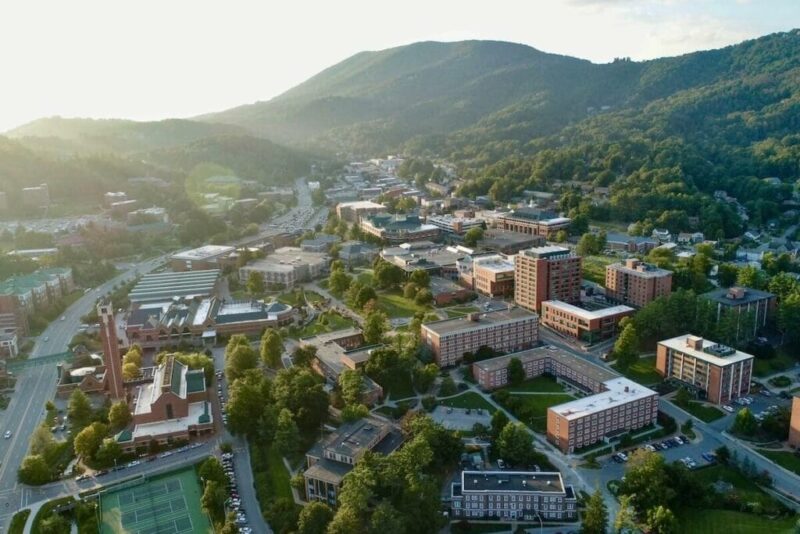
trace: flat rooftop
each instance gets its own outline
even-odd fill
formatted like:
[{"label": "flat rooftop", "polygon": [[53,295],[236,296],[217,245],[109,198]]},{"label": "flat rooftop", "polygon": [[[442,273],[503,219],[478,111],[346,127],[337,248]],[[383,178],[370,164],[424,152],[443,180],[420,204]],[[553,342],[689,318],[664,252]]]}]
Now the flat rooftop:
[{"label": "flat rooftop", "polygon": [[512,357],[518,358],[524,364],[531,361],[550,358],[576,371],[576,373],[598,382],[603,382],[614,378],[617,375],[604,368],[554,346],[547,345],[477,362],[473,364],[477,368],[488,371],[494,371],[507,368]]},{"label": "flat rooftop", "polygon": [[701,297],[729,306],[739,306],[760,301],[760,300],[776,298],[774,294],[764,291],[748,288],[735,288],[721,288],[702,294]]},{"label": "flat rooftop", "polygon": [[618,305],[596,310],[588,310],[562,301],[554,300],[543,301],[542,305],[547,305],[554,308],[562,310],[567,313],[569,313],[586,320],[596,320],[614,316],[625,313],[633,313],[635,309],[625,305]]},{"label": "flat rooftop", "polygon": [[518,244],[523,244],[531,242],[539,242],[544,243],[545,239],[543,236],[538,236],[505,230],[491,229],[493,230],[486,230],[481,241],[481,246],[488,247],[492,246],[500,248],[506,246],[512,246]]},{"label": "flat rooftop", "polygon": [[173,260],[179,260],[194,261],[214,258],[224,254],[228,254],[235,251],[235,247],[219,245],[208,245],[177,253],[171,256]]},{"label": "flat rooftop", "polygon": [[641,262],[637,263],[635,267],[629,267],[623,263],[617,263],[609,264],[607,269],[622,271],[636,276],[642,278],[658,278],[673,274],[672,271],[660,268],[652,264]]},{"label": "flat rooftop", "polygon": [[473,260],[473,268],[480,266],[480,268],[495,272],[506,272],[514,270],[514,257],[506,258],[499,255],[490,255],[492,256],[475,257]]},{"label": "flat rooftop", "polygon": [[617,377],[603,383],[607,390],[603,392],[591,395],[549,408],[551,410],[569,420],[577,419],[593,413],[602,411],[631,402],[649,397],[658,393],[624,377]]},{"label": "flat rooftop", "polygon": [[[374,417],[369,417],[346,423],[342,425],[333,433],[324,440],[323,448],[344,455],[351,457],[356,457],[366,450],[370,449],[369,445],[381,434],[385,432],[389,432],[393,429],[393,425],[387,421],[382,420]],[[376,446],[381,442],[379,441],[372,446]]]},{"label": "flat rooftop", "polygon": [[462,494],[468,492],[472,493],[479,492],[489,493],[506,492],[565,494],[565,489],[560,472],[509,471],[462,471],[461,478],[461,488]]},{"label": "flat rooftop", "polygon": [[326,262],[329,258],[326,253],[304,251],[298,247],[281,247],[267,257],[250,262],[243,268],[252,270],[269,269],[287,270],[291,269],[295,266],[316,264]]},{"label": "flat rooftop", "polygon": [[220,275],[220,269],[208,270],[158,273],[144,275],[129,293],[130,302],[148,302],[169,300],[176,297],[201,297],[213,295]]},{"label": "flat rooftop", "polygon": [[135,425],[132,434],[133,439],[141,438],[151,436],[158,436],[183,431],[187,431],[190,426],[213,423],[213,415],[210,403],[204,401],[188,404],[188,416],[183,418],[168,419],[154,422]]},{"label": "flat rooftop", "polygon": [[385,208],[384,205],[367,200],[363,200],[361,201],[343,202],[338,204],[337,208],[347,208],[356,210],[361,209],[374,209]]},{"label": "flat rooftop", "polygon": [[[519,307],[513,307],[495,311],[470,314],[465,317],[446,319],[423,324],[423,327],[441,336],[466,331],[498,325],[517,322],[539,318],[536,314]],[[475,321],[469,318],[475,316]]]},{"label": "flat rooftop", "polygon": [[657,342],[658,344],[707,362],[717,366],[725,366],[755,358],[754,356],[740,351],[708,340],[702,339],[702,347],[699,351],[686,343],[688,338],[698,338],[689,334],[685,334],[677,337]]},{"label": "flat rooftop", "polygon": [[544,246],[540,247],[536,247],[522,251],[519,253],[529,257],[544,259],[559,256],[568,256],[573,255],[571,250],[569,248],[557,246]]}]

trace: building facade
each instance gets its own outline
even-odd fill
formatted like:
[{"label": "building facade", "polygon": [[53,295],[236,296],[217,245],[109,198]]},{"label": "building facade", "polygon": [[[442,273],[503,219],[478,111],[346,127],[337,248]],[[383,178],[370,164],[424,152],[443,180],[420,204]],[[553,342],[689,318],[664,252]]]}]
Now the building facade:
[{"label": "building facade", "polygon": [[568,229],[572,220],[566,217],[559,217],[552,213],[531,208],[521,208],[505,213],[499,214],[497,218],[497,224],[501,229],[525,234],[542,236],[548,239],[553,239],[559,231]]},{"label": "building facade", "polygon": [[362,217],[360,225],[362,232],[382,240],[391,245],[396,245],[409,242],[420,241],[430,241],[438,239],[440,235],[440,229],[433,225],[425,223],[415,214],[398,215],[384,214],[380,214],[369,217]]},{"label": "building facade", "polygon": [[353,223],[358,223],[362,217],[367,217],[386,212],[387,210],[386,206],[370,201],[356,201],[352,202],[347,202],[339,203],[336,207],[337,216],[341,219]]},{"label": "building facade", "polygon": [[515,259],[515,300],[518,305],[529,310],[540,312],[542,302],[549,300],[558,300],[569,303],[576,303],[580,301],[580,293],[582,277],[582,258],[574,254],[567,248],[555,246],[546,246],[526,250],[518,253]]},{"label": "building facade", "polygon": [[576,494],[571,486],[565,486],[559,472],[501,471],[462,471],[460,482],[452,482],[450,511],[453,519],[474,520],[515,521],[570,521],[578,518]]},{"label": "building facade", "polygon": [[226,261],[229,256],[235,252],[235,247],[229,246],[211,245],[201,247],[173,254],[170,259],[170,265],[172,270],[176,272],[221,269],[232,263]]},{"label": "building facade", "polygon": [[517,307],[484,313],[471,313],[467,317],[441,320],[423,324],[421,328],[421,341],[433,352],[436,363],[441,367],[447,367],[461,363],[465,353],[474,353],[484,346],[500,352],[513,352],[533,347],[538,341],[538,315]]},{"label": "building facade", "polygon": [[659,342],[657,346],[656,361],[656,370],[663,377],[679,381],[709,401],[716,404],[725,404],[737,398],[745,396],[750,392],[754,356],[723,345],[717,344],[693,335],[687,334]]},{"label": "building facade", "polygon": [[632,315],[635,310],[629,306],[621,305],[590,311],[571,304],[555,300],[542,301],[541,323],[549,328],[566,335],[588,343],[594,343],[611,338],[617,333],[619,324],[622,318]]},{"label": "building facade", "polygon": [[472,264],[472,285],[477,292],[483,295],[493,297],[500,297],[513,296],[514,292],[514,279],[515,273],[514,260],[513,256],[509,258],[501,255],[491,255],[474,258]]},{"label": "building facade", "polygon": [[716,320],[719,322],[725,314],[736,314],[736,340],[745,340],[755,338],[760,329],[765,327],[770,319],[774,316],[776,309],[776,294],[744,287],[733,287],[729,288],[720,288],[700,295],[715,304],[716,312]]},{"label": "building facade", "polygon": [[800,447],[800,397],[794,396],[792,400],[790,423],[788,442],[789,446],[796,448]]},{"label": "building facade", "polygon": [[261,273],[267,287],[274,286],[291,289],[298,283],[308,281],[323,276],[327,271],[330,257],[325,253],[313,252],[307,252],[295,247],[281,247],[265,258],[254,261],[238,269],[241,282],[246,284],[251,273],[256,272]]},{"label": "building facade", "polygon": [[658,297],[669,295],[672,290],[672,272],[641,261],[637,259],[628,259],[623,263],[616,263],[606,266],[605,278],[606,296],[614,301],[636,307],[642,307]]}]

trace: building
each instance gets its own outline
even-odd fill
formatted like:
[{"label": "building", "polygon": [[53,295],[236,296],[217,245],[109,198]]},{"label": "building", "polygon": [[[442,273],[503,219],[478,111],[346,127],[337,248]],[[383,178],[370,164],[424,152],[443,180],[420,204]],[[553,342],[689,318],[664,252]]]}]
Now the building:
[{"label": "building", "polygon": [[242,283],[246,283],[251,273],[258,272],[262,274],[267,287],[293,288],[297,283],[304,282],[323,276],[327,270],[330,258],[324,253],[304,251],[296,247],[281,247],[265,258],[256,260],[244,266],[239,269],[239,277]]},{"label": "building", "polygon": [[18,342],[18,336],[15,328],[7,330],[0,329],[0,358],[4,359],[17,357],[19,353]]},{"label": "building", "polygon": [[473,376],[480,387],[489,391],[508,385],[508,367],[512,358],[519,358],[525,372],[526,380],[545,374],[552,376],[558,381],[563,383],[586,394],[594,394],[603,391],[603,383],[615,377],[615,373],[553,346],[543,346],[472,363],[472,370]]},{"label": "building", "polygon": [[624,377],[618,377],[604,382],[604,391],[549,408],[547,415],[547,439],[565,454],[569,454],[603,440],[610,441],[629,431],[639,429],[655,423],[658,415],[658,393]]},{"label": "building", "polygon": [[52,305],[75,289],[72,272],[70,268],[40,269],[27,275],[13,276],[0,283],[0,324],[4,331],[10,328],[14,328],[19,337],[29,335],[28,322],[28,317],[36,311]]},{"label": "building", "polygon": [[465,302],[476,297],[472,290],[466,288],[448,279],[436,276],[430,278],[429,289],[433,297],[434,303],[438,306],[442,306],[459,302]]},{"label": "building", "polygon": [[127,398],[123,385],[122,362],[116,324],[113,311],[113,307],[109,302],[98,306],[97,311],[100,318],[100,336],[103,349],[103,361],[105,369],[103,380],[104,389],[109,397],[114,401]]},{"label": "building", "polygon": [[[356,327],[343,330],[321,334],[311,337],[301,339],[300,343],[305,346],[313,346],[316,350],[316,357],[312,364],[312,368],[325,378],[332,384],[338,384],[338,380],[341,373],[347,370],[360,370],[368,360],[376,346],[364,346],[364,340],[362,331]],[[368,405],[373,405],[383,398],[383,388],[367,376],[362,374],[364,386],[362,393],[362,401]]]},{"label": "building", "polygon": [[544,236],[525,234],[505,230],[493,229],[489,229],[484,232],[482,240],[480,242],[481,249],[490,252],[495,252],[505,254],[515,254],[525,249],[543,246],[547,243]]},{"label": "building", "polygon": [[472,218],[456,217],[446,214],[444,215],[433,215],[426,218],[427,224],[432,225],[440,229],[443,234],[462,236],[469,230],[473,228],[482,228],[485,223],[482,219]]},{"label": "building", "polygon": [[328,253],[333,245],[341,242],[341,237],[334,235],[320,234],[312,239],[306,239],[301,242],[301,250],[307,252]]},{"label": "building", "polygon": [[719,288],[700,295],[715,304],[716,312],[716,321],[720,320],[724,314],[733,313],[737,315],[736,326],[736,339],[746,340],[755,337],[760,329],[766,326],[768,321],[773,317],[776,309],[776,296],[769,292],[743,287],[733,287],[729,288]]},{"label": "building", "polygon": [[170,258],[170,265],[172,270],[176,272],[220,269],[230,264],[225,260],[235,251],[235,247],[231,246],[213,245],[206,245],[201,247],[173,254]]},{"label": "building", "polygon": [[305,495],[308,502],[321,501],[334,508],[338,505],[338,496],[344,478],[362,458],[367,451],[371,451],[388,455],[398,449],[403,443],[402,433],[397,427],[385,419],[373,415],[356,421],[345,423],[336,430],[316,444],[306,455],[307,467],[303,474],[305,482]]},{"label": "building", "polygon": [[461,246],[445,246],[426,241],[403,243],[398,246],[384,248],[380,253],[381,258],[401,268],[408,276],[416,270],[425,270],[432,276],[439,276],[453,280],[458,280],[458,261],[472,253],[472,249]]},{"label": "building", "polygon": [[544,246],[523,251],[517,254],[515,261],[515,300],[517,304],[529,310],[541,312],[541,303],[547,300],[558,300],[569,303],[576,303],[580,301],[580,293],[582,278],[582,258],[574,254],[567,248],[556,246]]},{"label": "building", "polygon": [[557,300],[542,301],[541,324],[558,332],[588,343],[593,343],[613,337],[617,332],[619,323],[622,318],[632,315],[635,310],[629,306],[621,305],[595,310],[589,310]]},{"label": "building", "polygon": [[362,218],[388,212],[386,206],[368,200],[362,201],[345,202],[339,203],[336,207],[336,213],[339,219],[354,223],[358,223]]},{"label": "building", "polygon": [[548,239],[553,239],[560,230],[567,230],[572,220],[566,217],[559,217],[554,213],[533,208],[520,208],[506,213],[501,213],[497,218],[498,227],[502,229],[519,233],[542,236]]},{"label": "building", "polygon": [[482,347],[487,347],[496,351],[513,352],[533,347],[538,341],[538,315],[517,307],[484,313],[471,313],[465,317],[441,320],[423,324],[421,328],[421,340],[433,353],[437,364],[441,367],[447,367],[460,363],[466,353],[474,353]]},{"label": "building", "polygon": [[658,342],[656,360],[656,370],[660,375],[680,382],[710,402],[717,404],[725,404],[749,393],[754,356],[723,345],[717,344],[689,334]]},{"label": "building", "polygon": [[508,257],[498,254],[482,256],[467,256],[457,261],[457,266],[460,283],[472,288],[480,294],[492,297],[502,297],[513,295],[514,289],[514,257]]},{"label": "building", "polygon": [[142,277],[129,293],[130,303],[158,303],[172,300],[176,298],[191,299],[197,297],[209,297],[217,295],[221,272],[218,268],[209,270],[199,270],[179,272],[168,272],[147,274]]},{"label": "building", "polygon": [[360,224],[361,230],[367,234],[382,240],[389,244],[395,245],[408,242],[436,240],[440,234],[440,228],[423,222],[417,214],[388,214],[384,213],[367,217],[362,217]]},{"label": "building", "polygon": [[641,261],[637,259],[628,259],[623,263],[616,263],[606,266],[605,278],[606,296],[615,301],[637,307],[642,307],[658,297],[669,295],[672,290],[672,272]]},{"label": "building", "polygon": [[655,248],[659,245],[658,241],[650,237],[636,236],[632,236],[622,233],[612,233],[606,234],[606,245],[610,250],[622,251],[632,253],[646,253]]},{"label": "building", "polygon": [[796,448],[800,447],[800,397],[795,395],[792,399],[791,415],[788,442],[789,446]]},{"label": "building", "polygon": [[367,263],[371,263],[380,251],[375,247],[359,241],[349,241],[343,243],[339,251],[339,259],[349,266]]},{"label": "building", "polygon": [[113,203],[122,202],[128,200],[127,193],[119,191],[121,192],[106,192],[103,197],[104,203],[106,207],[110,207]]},{"label": "building", "polygon": [[150,229],[158,225],[162,226],[163,228],[168,229],[169,217],[165,208],[153,206],[151,207],[138,209],[128,213],[126,217],[126,221],[129,230],[137,228],[145,228]]},{"label": "building", "polygon": [[213,433],[213,416],[203,369],[191,370],[172,356],[168,356],[164,362],[154,369],[152,381],[136,386],[132,410],[132,425],[117,434],[116,439],[125,452],[132,452],[140,448],[149,447],[153,440],[162,445],[178,440],[188,440],[192,437]]},{"label": "building", "polygon": [[49,206],[50,202],[49,190],[48,185],[46,183],[33,187],[27,187],[22,189],[22,199],[23,205],[27,207],[40,208]]},{"label": "building", "polygon": [[578,518],[576,493],[571,486],[565,486],[559,472],[521,471],[465,471],[461,473],[460,482],[452,482],[451,487],[451,498],[450,511],[453,519],[468,520],[523,521],[536,523],[538,521],[570,521]]}]

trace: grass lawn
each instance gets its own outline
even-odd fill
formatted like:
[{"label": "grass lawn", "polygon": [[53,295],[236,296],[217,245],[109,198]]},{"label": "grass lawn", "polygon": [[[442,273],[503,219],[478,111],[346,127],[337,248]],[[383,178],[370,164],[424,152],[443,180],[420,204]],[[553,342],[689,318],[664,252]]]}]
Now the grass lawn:
[{"label": "grass lawn", "polygon": [[617,261],[619,261],[618,258],[603,256],[585,256],[583,259],[583,278],[604,286],[605,280],[605,270],[606,266]]},{"label": "grass lawn", "polygon": [[692,401],[685,407],[680,407],[689,413],[705,422],[711,422],[716,420],[725,416],[724,412],[712,406],[705,405],[697,402]]},{"label": "grass lawn", "polygon": [[632,380],[644,385],[648,385],[658,383],[662,381],[662,377],[656,372],[655,368],[656,360],[655,356],[649,356],[641,358],[626,371],[619,370],[616,365],[611,366],[616,370]]},{"label": "grass lawn", "polygon": [[481,311],[477,307],[473,306],[452,306],[454,307],[445,308],[443,311],[447,314],[448,318],[455,318],[462,317],[470,313]]},{"label": "grass lawn", "polygon": [[30,510],[23,510],[23,511],[16,513],[13,517],[10,525],[8,530],[9,534],[23,534],[25,524],[31,512]]},{"label": "grass lawn", "polygon": [[286,498],[293,501],[290,480],[290,476],[284,464],[280,455],[274,447],[270,447],[267,453],[267,475],[271,492],[269,493],[277,499]]},{"label": "grass lawn", "polygon": [[467,392],[460,395],[450,398],[438,401],[440,405],[454,408],[485,409],[490,413],[492,413],[497,409],[487,401],[479,394],[475,392]]},{"label": "grass lawn", "polygon": [[677,513],[678,525],[677,532],[712,534],[759,534],[763,533],[788,534],[794,532],[795,519],[790,517],[773,520],[763,517],[736,511],[709,509],[687,509]]},{"label": "grass lawn", "polygon": [[765,376],[773,374],[777,372],[784,371],[794,366],[798,360],[787,353],[783,350],[779,349],[774,357],[769,359],[755,358],[753,368],[753,374],[756,376]]},{"label": "grass lawn", "polygon": [[564,392],[564,387],[553,378],[548,376],[537,376],[532,379],[524,381],[522,384],[515,386],[508,386],[506,389],[511,392],[536,392],[559,393]]},{"label": "grass lawn", "polygon": [[411,375],[410,373],[404,375],[400,374],[393,377],[391,381],[385,381],[380,385],[384,388],[386,396],[392,400],[397,400],[412,397],[416,395],[413,385]]},{"label": "grass lawn", "polygon": [[290,336],[296,339],[299,339],[324,333],[336,331],[356,326],[354,321],[335,312],[331,311],[326,311],[318,316],[314,321],[299,330],[295,329],[290,329]]},{"label": "grass lawn", "polygon": [[791,452],[783,451],[772,451],[761,449],[759,452],[776,463],[800,476],[800,457]]},{"label": "grass lawn", "polygon": [[354,274],[357,281],[364,285],[373,285],[373,269],[357,269]]},{"label": "grass lawn", "polygon": [[573,396],[565,394],[557,394],[532,395],[512,395],[509,399],[515,399],[510,407],[507,407],[516,417],[525,423],[533,430],[540,433],[545,433],[547,424],[547,408],[553,406],[574,400]]},{"label": "grass lawn", "polygon": [[381,292],[378,295],[378,306],[389,318],[412,317],[418,312],[426,312],[432,309],[428,306],[420,306],[410,299],[405,298],[401,293],[391,292],[393,293]]}]

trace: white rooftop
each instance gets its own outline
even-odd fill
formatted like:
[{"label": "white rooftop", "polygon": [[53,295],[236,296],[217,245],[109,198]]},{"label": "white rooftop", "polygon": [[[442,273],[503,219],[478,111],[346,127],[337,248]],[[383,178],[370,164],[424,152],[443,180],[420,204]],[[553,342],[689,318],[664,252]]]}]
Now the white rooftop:
[{"label": "white rooftop", "polygon": [[[205,401],[188,404],[188,417],[182,418],[170,419],[149,423],[135,425],[132,433],[134,439],[141,437],[163,435],[178,432],[182,430],[187,430],[189,426],[198,424],[200,417],[206,413]],[[209,422],[213,422],[213,412],[209,406],[208,412]]]},{"label": "white rooftop", "polygon": [[381,204],[372,201],[366,200],[361,200],[359,201],[344,202],[337,205],[340,207],[347,207],[353,209],[381,208],[385,207]]},{"label": "white rooftop", "polygon": [[206,245],[201,247],[177,253],[172,256],[172,259],[179,260],[199,260],[211,258],[233,252],[236,247],[220,245]]},{"label": "white rooftop", "polygon": [[514,256],[508,258],[498,255],[493,255],[491,256],[487,256],[475,258],[473,261],[473,266],[479,265],[482,268],[496,272],[514,271],[514,265],[515,267]]},{"label": "white rooftop", "polygon": [[619,377],[603,382],[609,390],[552,407],[551,409],[569,420],[581,418],[587,415],[651,396],[658,393],[624,377]]},{"label": "white rooftop", "polygon": [[[703,350],[698,350],[686,344],[689,337],[697,339],[697,337],[690,334],[685,334],[666,340],[660,341],[659,344],[707,362],[717,366],[725,366],[750,359],[755,359],[753,355],[730,348],[731,354],[726,356],[718,356],[709,353]],[[708,340],[702,339],[702,344],[703,348],[714,347],[724,347],[724,346]]]},{"label": "white rooftop", "polygon": [[597,310],[587,310],[565,302],[556,300],[549,300],[542,303],[557,308],[587,320],[596,320],[612,316],[623,313],[635,311],[634,308],[624,305],[618,305]]}]

